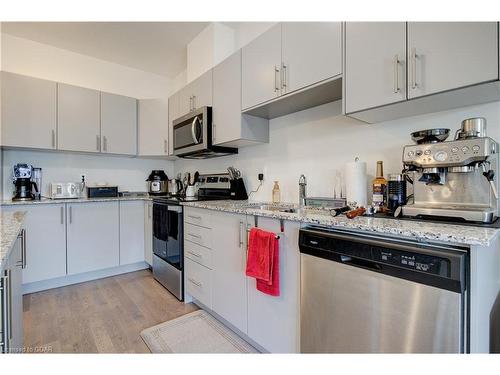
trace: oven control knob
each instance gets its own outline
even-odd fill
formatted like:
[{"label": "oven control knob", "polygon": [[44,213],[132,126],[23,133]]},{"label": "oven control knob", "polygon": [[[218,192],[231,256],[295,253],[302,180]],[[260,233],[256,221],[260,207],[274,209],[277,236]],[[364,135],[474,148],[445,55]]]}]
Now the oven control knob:
[{"label": "oven control knob", "polygon": [[477,152],[478,151],[480,150],[480,146],[476,145],[475,144],[472,148],[472,150]]},{"label": "oven control knob", "polygon": [[454,147],[451,149],[452,153],[456,153],[460,150],[459,149],[458,147]]},{"label": "oven control knob", "polygon": [[409,151],[408,154],[409,157],[413,157],[415,153],[413,152],[415,151]]},{"label": "oven control knob", "polygon": [[464,152],[465,153],[469,151],[469,147],[468,146],[464,146],[463,148],[462,146],[462,152]]},{"label": "oven control knob", "polygon": [[421,150],[417,150],[416,152],[416,156],[421,156],[423,152]]},{"label": "oven control knob", "polygon": [[424,153],[426,155],[430,155],[431,154],[431,150],[425,150]]},{"label": "oven control knob", "polygon": [[435,153],[434,158],[436,161],[441,162],[445,161],[447,159],[448,155],[445,151],[439,151]]}]

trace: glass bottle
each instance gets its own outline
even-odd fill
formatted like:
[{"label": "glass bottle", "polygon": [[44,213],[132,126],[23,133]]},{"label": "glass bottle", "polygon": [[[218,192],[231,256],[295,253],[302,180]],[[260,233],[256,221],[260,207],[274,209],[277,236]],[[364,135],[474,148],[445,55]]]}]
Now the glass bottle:
[{"label": "glass bottle", "polygon": [[278,181],[274,181],[274,186],[272,192],[272,202],[275,203],[279,203],[280,201],[280,189]]},{"label": "glass bottle", "polygon": [[376,177],[373,181],[372,187],[373,189],[372,202],[374,206],[382,207],[386,207],[387,203],[387,198],[386,194],[387,186],[387,181],[384,177],[383,168],[383,161],[377,161]]}]

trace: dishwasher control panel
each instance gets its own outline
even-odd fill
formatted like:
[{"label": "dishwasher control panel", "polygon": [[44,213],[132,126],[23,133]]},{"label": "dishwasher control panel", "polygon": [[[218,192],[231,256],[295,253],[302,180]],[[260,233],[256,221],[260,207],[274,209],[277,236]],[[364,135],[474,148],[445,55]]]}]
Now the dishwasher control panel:
[{"label": "dishwasher control panel", "polygon": [[444,277],[450,277],[449,259],[420,254],[385,248],[372,247],[373,260],[382,263],[384,263],[419,271]]}]

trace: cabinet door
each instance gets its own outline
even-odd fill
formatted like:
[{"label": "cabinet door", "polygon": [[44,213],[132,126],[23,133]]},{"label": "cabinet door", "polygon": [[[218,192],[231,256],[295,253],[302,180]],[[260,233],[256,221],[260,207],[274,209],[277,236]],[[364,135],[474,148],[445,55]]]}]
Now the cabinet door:
[{"label": "cabinet door", "polygon": [[168,155],[168,136],[169,124],[168,107],[164,100],[158,99],[146,99],[138,101],[138,116],[139,120],[138,124],[139,132],[139,156],[163,156]]},{"label": "cabinet door", "polygon": [[406,23],[402,22],[347,22],[345,33],[345,98],[346,112],[350,113],[406,100]]},{"label": "cabinet door", "polygon": [[498,31],[496,22],[408,22],[408,70],[409,84],[408,97],[412,98],[498,79]]},{"label": "cabinet door", "polygon": [[241,50],[240,50],[213,68],[213,132],[213,137],[212,142],[216,145],[240,139],[242,135],[241,106]]},{"label": "cabinet door", "polygon": [[251,42],[242,48],[242,108],[246,109],[263,103],[279,96],[281,87],[280,78],[281,54],[281,24],[277,24]]},{"label": "cabinet door", "polygon": [[153,234],[152,223],[152,206],[153,206],[152,202],[147,201],[145,202],[144,219],[144,258],[147,263],[152,267],[152,257],[153,253],[152,248],[152,238]]},{"label": "cabinet door", "polygon": [[[279,259],[280,265],[280,296],[275,297],[264,294],[256,289],[256,282],[254,278],[248,278],[248,336],[270,352],[295,353],[299,351],[299,302],[300,280],[300,262],[298,246],[298,240],[299,224],[295,222],[285,221],[285,230],[280,239]],[[258,221],[259,228],[274,232],[280,232],[280,224],[278,220],[260,217]]]},{"label": "cabinet door", "polygon": [[133,98],[107,93],[101,93],[101,132],[102,140],[101,151],[114,154],[137,155],[137,100]]},{"label": "cabinet door", "polygon": [[120,265],[130,264],[143,261],[145,260],[144,253],[145,255],[144,247],[145,241],[144,212],[145,210],[144,201],[123,201],[119,202],[120,212],[119,232],[120,234]]},{"label": "cabinet door", "polygon": [[119,213],[118,202],[98,202],[94,203],[75,203],[67,205],[68,214],[67,237],[67,266],[68,274],[76,274],[114,267],[119,265]]},{"label": "cabinet door", "polygon": [[2,108],[1,113],[2,119],[1,146],[26,147],[44,149],[56,149],[56,101],[57,83],[10,73],[2,72],[1,92]]},{"label": "cabinet door", "polygon": [[173,121],[179,117],[179,94],[177,93],[169,97],[168,104],[168,140],[169,138],[168,147],[168,154],[173,156],[174,152],[174,140],[173,125]]},{"label": "cabinet door", "polygon": [[192,83],[183,88],[176,94],[178,102],[178,111],[177,115],[174,120],[187,114],[192,111],[193,107],[192,96],[193,96]]},{"label": "cabinet door", "polygon": [[65,204],[44,204],[36,205],[13,206],[1,207],[5,211],[16,211],[21,210],[29,212],[25,219],[26,239],[26,266],[23,270],[23,282],[24,284],[61,277],[66,275],[66,225]]},{"label": "cabinet door", "polygon": [[215,212],[212,216],[212,233],[213,231],[212,260],[213,275],[212,282],[212,307],[214,311],[243,332],[247,333],[247,292],[245,271],[246,259],[246,218],[242,215],[236,215],[227,213]]},{"label": "cabinet door", "polygon": [[22,249],[21,240],[18,238],[15,243],[7,263],[7,267],[10,281],[9,283],[10,287],[10,301],[11,327],[9,341],[10,348],[14,353],[18,350],[23,347],[24,337],[23,310],[22,277],[23,277],[21,265],[22,259]]},{"label": "cabinet door", "polygon": [[192,103],[193,109],[200,108],[206,106],[212,106],[212,69],[199,77],[192,82],[189,86],[191,89],[193,98],[192,99]]},{"label": "cabinet door", "polygon": [[58,137],[57,141],[58,149],[63,150],[75,151],[100,152],[100,95],[99,91],[74,86],[63,84],[58,84],[58,107],[57,111],[58,125]]},{"label": "cabinet door", "polygon": [[342,28],[340,22],[284,22],[282,26],[282,94],[294,91],[311,85],[327,79],[342,73]]}]

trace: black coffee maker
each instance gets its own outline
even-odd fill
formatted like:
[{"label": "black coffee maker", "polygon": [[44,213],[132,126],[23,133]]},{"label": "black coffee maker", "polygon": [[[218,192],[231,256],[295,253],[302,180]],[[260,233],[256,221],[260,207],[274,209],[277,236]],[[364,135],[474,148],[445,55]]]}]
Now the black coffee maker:
[{"label": "black coffee maker", "polygon": [[33,166],[26,164],[16,164],[13,168],[13,183],[15,187],[13,199],[15,201],[23,201],[34,200],[35,196],[34,192],[38,193],[38,187],[36,183],[32,180],[33,172]]}]

